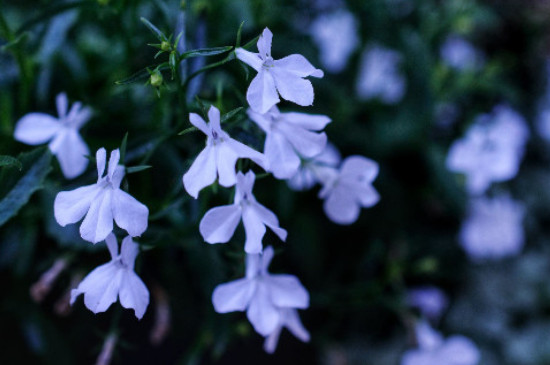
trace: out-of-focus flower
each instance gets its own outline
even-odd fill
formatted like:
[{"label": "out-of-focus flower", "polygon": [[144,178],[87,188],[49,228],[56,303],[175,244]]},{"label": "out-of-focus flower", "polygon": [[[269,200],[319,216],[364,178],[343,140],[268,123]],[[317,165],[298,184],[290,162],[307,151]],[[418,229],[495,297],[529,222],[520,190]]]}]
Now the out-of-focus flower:
[{"label": "out-of-focus flower", "polygon": [[483,194],[493,182],[501,182],[511,179],[517,174],[524,152],[526,142],[529,136],[529,130],[523,117],[506,105],[498,105],[491,114],[485,114],[478,117],[462,139],[455,141],[450,148],[446,163],[449,170],[465,174],[467,191],[471,194]]},{"label": "out-of-focus flower", "polygon": [[504,257],[518,254],[522,250],[524,243],[524,233],[522,223],[525,212],[524,206],[519,202],[515,201],[507,195],[500,195],[493,198],[479,197],[472,200],[470,204],[468,215],[462,225],[460,236],[460,243],[469,256],[473,259],[479,260],[486,259],[499,259]]},{"label": "out-of-focus flower", "polygon": [[256,331],[263,336],[268,336],[272,334],[282,325],[292,322],[292,318],[281,318],[287,314],[280,309],[306,309],[309,305],[309,294],[296,277],[292,275],[282,274],[270,274],[267,270],[274,253],[273,248],[269,246],[260,254],[248,254],[246,260],[246,277],[227,283],[218,285],[213,292],[212,299],[215,310],[219,313],[225,313],[235,311],[247,311],[247,316]]},{"label": "out-of-focus flower", "polygon": [[290,188],[297,191],[307,190],[313,187],[316,183],[330,180],[338,171],[337,167],[341,160],[341,157],[339,152],[334,145],[328,142],[321,153],[310,159],[303,159],[299,168],[295,175],[288,179],[287,183]]},{"label": "out-of-focus flower", "polygon": [[88,274],[76,289],[71,290],[71,306],[80,294],[84,294],[84,302],[87,308],[96,314],[105,311],[119,298],[122,306],[127,309],[132,308],[137,318],[141,319],[145,312],[149,303],[149,293],[146,286],[134,271],[135,260],[139,252],[139,248],[129,235],[123,239],[119,255],[118,250],[118,244],[115,235],[110,233],[105,240],[111,256],[111,261],[98,267]]},{"label": "out-of-focus flower", "polygon": [[269,353],[274,353],[276,349],[281,331],[285,327],[297,338],[304,342],[309,342],[310,338],[310,335],[303,325],[299,317],[297,310],[292,308],[279,308],[280,316],[279,323],[273,331],[273,332],[266,337],[264,344],[264,350]]},{"label": "out-of-focus flower", "polygon": [[36,145],[49,142],[49,148],[59,161],[61,169],[65,177],[69,179],[75,178],[84,172],[88,164],[88,160],[85,156],[90,154],[88,147],[80,135],[78,131],[91,118],[91,110],[84,106],[79,102],[74,103],[68,112],[68,100],[65,93],[62,93],[57,96],[56,101],[59,118],[55,118],[47,114],[41,113],[30,113],[21,118],[16,124],[14,135],[15,139],[21,142],[32,145]]},{"label": "out-of-focus flower", "polygon": [[325,214],[334,222],[340,224],[350,224],[356,221],[359,215],[361,207],[371,207],[377,203],[380,198],[378,193],[371,184],[378,174],[379,170],[378,164],[372,160],[361,156],[350,156],[345,159],[340,167],[339,171],[335,171],[323,181],[323,187],[319,194],[320,199],[325,199],[324,206]]},{"label": "out-of-focus flower", "polygon": [[327,138],[325,133],[314,133],[322,130],[331,121],[328,117],[321,115],[311,115],[303,113],[290,112],[286,113],[281,113],[275,105],[267,113],[262,115],[249,108],[248,113],[249,117],[266,133],[266,137],[264,149],[264,154],[269,165],[269,171],[273,172],[274,176],[279,179],[286,179],[292,177],[297,171],[300,165],[301,158],[311,158],[322,152],[325,147],[327,142]]},{"label": "out-of-focus flower", "polygon": [[359,39],[357,33],[358,24],[353,15],[347,10],[342,8],[331,13],[319,15],[311,25],[310,34],[320,50],[320,59],[322,64],[329,72],[336,73],[341,72],[346,66],[351,53],[356,49],[359,43]]},{"label": "out-of-focus flower", "polygon": [[398,52],[378,46],[374,46],[363,52],[361,59],[359,72],[356,89],[359,98],[365,100],[375,98],[380,99],[383,103],[390,104],[398,103],[402,98],[405,92],[406,86],[406,80],[399,70],[399,66],[401,62],[401,57]]},{"label": "out-of-focus flower", "polygon": [[469,42],[457,35],[451,35],[447,37],[440,50],[440,55],[444,63],[450,67],[461,71],[468,70],[476,70],[482,67],[485,61],[482,53],[478,50]]},{"label": "out-of-focus flower", "polygon": [[438,320],[443,312],[448,306],[448,298],[440,289],[432,286],[421,286],[423,287],[418,287],[408,290],[406,300],[409,306],[418,308],[423,316],[430,320]]},{"label": "out-of-focus flower", "polygon": [[309,61],[301,55],[294,54],[275,61],[271,55],[272,38],[273,34],[269,29],[265,28],[257,43],[259,53],[253,53],[240,48],[236,48],[236,54],[239,59],[253,68],[259,73],[252,81],[247,92],[247,100],[252,109],[262,114],[268,112],[271,107],[280,102],[278,94],[284,99],[302,106],[308,106],[313,104],[314,96],[313,85],[305,77],[311,76],[320,78],[324,76],[322,71],[313,67]]},{"label": "out-of-focus flower", "polygon": [[206,123],[198,114],[190,113],[190,122],[207,136],[206,146],[197,157],[190,168],[183,176],[183,183],[186,190],[192,197],[197,198],[200,190],[212,184],[218,175],[220,185],[227,187],[233,186],[236,182],[235,164],[239,158],[249,158],[264,168],[267,168],[264,155],[241,143],[233,139],[225,132],[221,129],[220,120],[220,112],[216,107],[211,106],[208,112],[209,123]]},{"label": "out-of-focus flower", "polygon": [[120,154],[118,149],[111,152],[107,173],[103,176],[106,165],[106,151],[103,147],[97,151],[96,156],[98,175],[98,183],[78,188],[74,190],[58,193],[54,202],[54,214],[57,222],[62,226],[77,222],[85,216],[80,228],[80,233],[83,239],[95,243],[103,241],[113,229],[113,219],[119,227],[126,230],[132,237],[139,236],[147,229],[149,209],[119,187],[125,172],[124,166],[118,165]]},{"label": "out-of-focus flower", "polygon": [[420,321],[416,326],[416,336],[418,343],[418,348],[406,351],[401,361],[401,365],[474,365],[478,364],[480,357],[479,351],[474,343],[469,339],[463,336],[458,335],[452,336],[445,340],[441,335],[429,326],[426,322]]},{"label": "out-of-focus flower", "polygon": [[205,241],[209,243],[227,243],[233,235],[238,224],[242,219],[246,234],[245,251],[250,254],[256,254],[262,252],[262,240],[268,226],[281,240],[285,241],[287,236],[287,231],[279,227],[279,223],[277,218],[274,213],[256,201],[252,191],[255,179],[254,173],[250,171],[244,176],[240,171],[237,175],[237,179],[234,204],[216,207],[209,210],[202,219],[200,223],[199,229]]}]

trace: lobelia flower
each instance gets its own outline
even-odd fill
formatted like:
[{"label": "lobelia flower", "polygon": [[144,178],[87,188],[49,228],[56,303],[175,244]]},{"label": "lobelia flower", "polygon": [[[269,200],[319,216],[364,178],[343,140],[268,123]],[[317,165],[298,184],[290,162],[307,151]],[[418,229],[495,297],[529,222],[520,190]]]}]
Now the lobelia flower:
[{"label": "lobelia flower", "polygon": [[449,35],[441,47],[440,52],[441,57],[444,63],[450,67],[461,71],[468,70],[475,70],[483,67],[484,61],[483,55],[469,42],[457,35]]},{"label": "lobelia flower", "polygon": [[309,342],[310,338],[310,335],[303,325],[299,317],[297,310],[292,308],[279,308],[280,319],[278,324],[271,334],[267,335],[264,344],[264,349],[266,352],[271,354],[275,352],[281,332],[284,326],[297,338],[304,342]]},{"label": "lobelia flower", "polygon": [[96,152],[96,158],[98,173],[97,183],[69,191],[57,193],[54,203],[54,214],[58,223],[63,226],[77,222],[85,216],[80,228],[80,233],[83,239],[95,243],[103,241],[113,229],[113,219],[119,227],[125,230],[133,237],[141,235],[147,229],[148,208],[120,188],[120,184],[125,173],[124,166],[118,165],[120,154],[118,149],[111,152],[107,173],[103,176],[106,165],[106,150],[102,148]]},{"label": "lobelia flower", "polygon": [[477,365],[480,359],[480,354],[475,344],[469,339],[463,336],[456,335],[444,340],[442,336],[428,325],[426,322],[420,321],[416,326],[416,337],[418,344],[418,348],[406,351],[401,361],[401,365]]},{"label": "lobelia flower", "polygon": [[515,201],[507,195],[499,195],[493,198],[480,197],[472,200],[470,204],[468,215],[462,225],[460,233],[460,244],[471,258],[476,260],[491,259],[499,259],[508,256],[516,255],[522,250],[525,239],[522,225],[522,221],[525,214],[525,207],[519,202]]},{"label": "lobelia flower", "polygon": [[280,102],[278,94],[284,99],[302,106],[308,106],[313,104],[314,96],[313,85],[304,78],[310,76],[321,78],[325,75],[322,71],[313,67],[307,59],[301,55],[293,54],[279,60],[274,60],[271,55],[272,38],[273,34],[269,29],[265,28],[257,43],[259,53],[248,52],[242,48],[236,48],[236,57],[259,72],[249,86],[247,93],[247,100],[252,109],[262,114],[268,112],[271,107]]},{"label": "lobelia flower", "polygon": [[301,158],[311,158],[322,152],[326,145],[327,141],[327,137],[325,133],[314,133],[321,130],[331,121],[328,117],[321,115],[311,115],[303,113],[290,112],[286,113],[281,113],[277,107],[273,106],[266,114],[261,114],[249,109],[248,114],[251,120],[255,122],[266,134],[264,149],[264,155],[269,165],[269,169],[277,179],[286,179],[295,175],[300,165]]},{"label": "lobelia flower", "polygon": [[68,112],[68,101],[65,92],[56,96],[56,102],[59,118],[55,118],[47,114],[41,113],[31,113],[26,115],[19,120],[15,127],[14,138],[19,141],[27,144],[34,145],[45,143],[49,141],[49,148],[53,154],[57,157],[63,174],[66,178],[71,179],[81,175],[85,170],[88,164],[88,160],[85,156],[90,154],[88,147],[80,135],[78,131],[91,117],[91,110],[84,106],[79,102],[74,103]]},{"label": "lobelia flower", "polygon": [[190,168],[183,176],[183,183],[187,192],[196,199],[199,193],[203,188],[212,184],[218,175],[220,185],[227,187],[233,186],[236,182],[235,164],[239,158],[249,158],[264,168],[267,168],[263,154],[233,139],[225,132],[221,129],[220,120],[220,113],[218,109],[213,106],[211,106],[208,112],[209,123],[207,124],[198,114],[190,113],[190,122],[207,136],[206,146],[201,152],[194,161]]},{"label": "lobelia flower", "polygon": [[423,286],[412,288],[407,291],[406,301],[409,306],[418,308],[423,316],[430,320],[436,321],[440,318],[442,313],[448,307],[448,298],[439,288],[432,286]]},{"label": "lobelia flower", "polygon": [[319,194],[320,199],[325,199],[324,208],[326,214],[333,222],[344,225],[354,223],[358,218],[361,207],[372,207],[378,202],[380,198],[377,192],[371,184],[378,174],[379,170],[378,164],[372,160],[361,156],[350,156],[345,159],[340,167],[339,171],[334,170],[330,175],[326,176],[323,182],[323,187]]},{"label": "lobelia flower", "polygon": [[298,191],[302,191],[310,189],[318,182],[326,181],[334,176],[338,171],[337,165],[341,162],[341,157],[339,152],[334,145],[328,142],[323,151],[319,154],[310,159],[303,159],[299,168],[295,175],[286,181],[288,185],[292,190]]},{"label": "lobelia flower", "polygon": [[119,255],[118,250],[118,244],[116,238],[113,233],[110,233],[105,240],[111,256],[111,261],[96,268],[86,276],[76,289],[72,289],[70,303],[72,305],[80,294],[84,294],[84,302],[87,308],[96,314],[105,311],[119,298],[122,306],[127,309],[131,308],[134,309],[135,314],[138,319],[142,318],[149,303],[149,291],[143,282],[134,271],[134,266],[135,260],[139,252],[139,248],[129,235],[123,239]]},{"label": "lobelia flower", "polygon": [[[267,270],[274,253],[273,248],[269,245],[262,254],[248,254],[246,258],[246,274],[245,278],[218,285],[213,292],[212,299],[215,310],[219,313],[224,313],[236,311],[247,311],[247,316],[256,331],[263,336],[275,334],[279,327],[286,324],[291,327],[296,322],[291,318],[293,314],[280,310],[289,309],[306,309],[309,305],[309,294],[296,277],[292,275],[282,274],[270,274]],[[305,336],[297,335],[303,340],[307,340]],[[271,344],[268,349],[275,348]]]},{"label": "lobelia flower", "polygon": [[285,241],[287,236],[287,231],[279,227],[279,223],[277,218],[274,213],[256,201],[252,191],[255,179],[254,173],[250,170],[245,176],[240,172],[237,173],[234,204],[216,207],[209,210],[204,216],[200,223],[199,230],[205,241],[209,243],[227,243],[233,235],[237,226],[242,219],[246,234],[245,251],[250,254],[256,254],[262,252],[262,240],[268,226],[281,240]]}]

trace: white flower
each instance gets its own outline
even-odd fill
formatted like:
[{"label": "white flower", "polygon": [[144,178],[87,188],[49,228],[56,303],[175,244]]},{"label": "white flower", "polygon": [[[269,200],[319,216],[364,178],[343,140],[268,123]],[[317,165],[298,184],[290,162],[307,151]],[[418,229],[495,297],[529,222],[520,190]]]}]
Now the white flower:
[{"label": "white flower", "polygon": [[111,257],[111,261],[96,268],[86,276],[76,289],[72,289],[70,303],[72,305],[80,294],[84,294],[84,302],[87,308],[96,314],[105,311],[119,298],[121,305],[125,308],[130,308],[134,309],[135,314],[138,319],[142,318],[149,303],[149,291],[143,282],[134,271],[134,266],[135,260],[139,252],[139,248],[129,235],[123,239],[119,255],[118,250],[118,244],[115,235],[111,233],[105,238]]},{"label": "white flower", "polygon": [[321,130],[331,121],[328,117],[321,115],[310,115],[302,113],[291,112],[287,113],[281,113],[275,105],[265,114],[261,114],[249,109],[248,115],[266,134],[264,149],[264,154],[269,165],[269,171],[273,172],[274,176],[279,179],[286,179],[292,177],[297,171],[300,165],[301,158],[311,158],[322,152],[326,145],[327,141],[327,137],[325,133],[314,133]]},{"label": "white flower", "polygon": [[478,117],[462,139],[454,142],[449,151],[446,163],[449,170],[466,174],[466,186],[469,194],[483,194],[493,182],[501,182],[511,179],[517,174],[524,151],[526,142],[529,136],[529,130],[524,119],[518,113],[505,105],[496,106],[491,115],[486,114]]},{"label": "white flower", "polygon": [[285,241],[287,236],[287,231],[279,227],[279,223],[277,218],[273,212],[257,202],[252,192],[255,178],[254,172],[250,171],[244,176],[240,171],[237,175],[237,179],[234,204],[217,207],[210,209],[201,220],[199,228],[201,234],[206,242],[211,243],[227,243],[233,235],[238,224],[242,219],[246,234],[245,251],[250,254],[260,253],[262,250],[262,240],[268,226],[281,240]]},{"label": "white flower", "polygon": [[328,142],[321,153],[310,159],[302,160],[301,165],[295,175],[288,179],[287,183],[290,188],[297,191],[302,191],[310,189],[318,182],[322,182],[327,181],[337,174],[338,171],[337,166],[341,161],[341,157],[339,152],[334,145]]},{"label": "white flower", "polygon": [[336,171],[323,182],[323,187],[319,194],[320,199],[325,199],[324,206],[325,214],[334,222],[340,224],[350,224],[356,221],[359,215],[360,207],[371,207],[377,203],[380,199],[379,195],[372,185],[372,183],[378,174],[379,168],[377,163],[367,158],[360,156],[350,156],[345,159],[342,164],[339,171]]},{"label": "white flower", "polygon": [[279,337],[284,326],[297,338],[304,342],[309,342],[310,338],[310,335],[303,325],[296,309],[288,308],[279,308],[280,318],[278,324],[271,334],[267,335],[264,344],[264,350],[269,353],[274,353],[276,349]]},{"label": "white flower", "polygon": [[346,66],[350,55],[357,47],[359,43],[359,39],[357,33],[358,24],[353,15],[348,10],[341,8],[331,13],[321,15],[315,19],[311,25],[310,32],[321,53],[320,59],[324,67],[329,71],[335,73],[341,72]]},{"label": "white flower", "polygon": [[441,47],[440,52],[441,57],[445,64],[452,68],[459,70],[473,70],[478,69],[484,65],[484,57],[472,44],[459,36],[455,35],[449,35]]},{"label": "white flower", "polygon": [[265,28],[257,43],[259,53],[253,53],[240,48],[236,48],[236,56],[242,61],[255,69],[258,73],[251,83],[247,92],[247,101],[254,110],[262,114],[266,113],[269,109],[280,101],[278,94],[284,99],[302,106],[313,105],[314,95],[313,87],[310,81],[303,78],[311,76],[320,78],[324,76],[322,71],[313,67],[303,55],[294,54],[278,60],[274,60],[271,55],[272,33],[269,29]]},{"label": "white flower", "polygon": [[472,200],[469,209],[468,215],[462,225],[460,233],[460,243],[470,257],[477,260],[488,259],[497,259],[518,254],[522,249],[525,241],[522,221],[525,214],[525,208],[521,203],[513,200],[507,195],[500,195],[493,198],[480,197]]},{"label": "white flower", "polygon": [[256,331],[263,336],[270,336],[284,320],[280,309],[290,309],[295,308],[304,309],[309,306],[309,294],[296,277],[292,275],[282,274],[268,274],[267,269],[274,253],[273,248],[269,245],[262,254],[247,255],[246,262],[246,277],[227,283],[218,285],[213,292],[212,299],[215,310],[219,313],[225,313],[235,311],[247,311],[247,316]]},{"label": "white flower", "polygon": [[88,160],[85,156],[90,154],[89,150],[78,131],[91,117],[91,110],[86,107],[83,108],[80,102],[74,103],[68,113],[68,101],[65,93],[62,93],[57,96],[56,101],[59,118],[55,118],[49,115],[42,113],[31,113],[26,115],[19,120],[15,127],[14,138],[21,142],[32,145],[37,145],[50,141],[49,148],[59,161],[61,169],[65,177],[69,179],[75,178],[84,172],[88,164]]},{"label": "white flower", "polygon": [[423,316],[430,320],[438,320],[443,312],[448,306],[448,299],[444,293],[439,288],[431,286],[423,286],[410,289],[407,293],[407,305],[418,308]]},{"label": "white flower", "polygon": [[383,102],[387,104],[394,104],[400,101],[405,93],[406,81],[398,69],[401,59],[400,54],[395,51],[383,48],[379,46],[374,46],[364,52],[361,58],[360,67],[357,84],[357,93],[360,99],[367,100],[367,99],[378,98]]},{"label": "white flower", "polygon": [[54,214],[57,221],[61,226],[77,222],[85,216],[80,228],[80,233],[83,239],[95,243],[104,240],[113,229],[113,219],[119,227],[123,228],[133,237],[141,235],[147,228],[148,211],[147,207],[119,188],[125,172],[124,167],[117,164],[120,158],[119,149],[111,151],[107,174],[103,176],[106,165],[106,151],[103,147],[96,152],[96,158],[98,173],[98,180],[96,184],[86,186],[70,191],[58,193],[54,202]]},{"label": "white flower", "polygon": [[480,357],[479,351],[474,343],[469,339],[463,336],[452,336],[446,340],[437,332],[430,327],[426,322],[419,322],[416,326],[416,337],[418,344],[418,348],[406,351],[401,361],[401,365],[474,365],[478,364]]},{"label": "white flower", "polygon": [[236,182],[235,164],[239,158],[249,158],[266,169],[265,158],[262,154],[243,144],[233,139],[225,132],[221,129],[220,120],[220,113],[218,109],[213,106],[211,106],[208,112],[209,123],[207,124],[198,114],[190,113],[190,122],[207,136],[206,146],[197,157],[188,171],[183,175],[183,183],[186,190],[192,197],[197,198],[200,190],[212,184],[218,175],[220,185],[227,187],[233,186]]}]

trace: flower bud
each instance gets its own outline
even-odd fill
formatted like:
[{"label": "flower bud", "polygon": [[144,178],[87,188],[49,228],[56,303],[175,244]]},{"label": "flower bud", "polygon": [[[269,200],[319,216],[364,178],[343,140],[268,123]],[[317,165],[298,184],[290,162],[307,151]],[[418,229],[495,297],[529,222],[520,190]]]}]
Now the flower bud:
[{"label": "flower bud", "polygon": [[161,86],[163,82],[163,77],[160,71],[156,70],[151,74],[150,78],[150,82],[152,86],[157,88]]},{"label": "flower bud", "polygon": [[161,46],[161,50],[167,52],[171,50],[172,48],[171,44],[170,43],[166,41],[162,41]]}]

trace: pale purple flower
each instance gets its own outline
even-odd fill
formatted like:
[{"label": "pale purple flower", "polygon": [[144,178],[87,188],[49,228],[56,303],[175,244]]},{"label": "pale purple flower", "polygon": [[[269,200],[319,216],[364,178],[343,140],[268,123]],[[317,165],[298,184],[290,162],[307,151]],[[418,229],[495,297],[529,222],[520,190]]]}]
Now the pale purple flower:
[{"label": "pale purple flower", "polygon": [[437,287],[429,286],[414,287],[407,291],[407,295],[406,300],[408,305],[419,309],[421,314],[430,320],[434,320],[435,321],[439,319],[442,313],[448,307],[448,299],[444,292]]},{"label": "pale purple flower", "polygon": [[267,270],[274,253],[273,248],[269,246],[260,254],[248,254],[246,260],[246,277],[217,286],[213,292],[212,299],[215,310],[219,313],[224,313],[236,311],[246,311],[249,320],[257,332],[263,336],[268,336],[272,334],[284,323],[290,323],[283,317],[289,313],[281,313],[281,309],[306,309],[309,305],[309,294],[296,277],[292,275],[282,274],[270,274]]},{"label": "pale purple flower", "polygon": [[299,168],[295,175],[286,181],[288,185],[292,190],[298,191],[302,191],[310,189],[317,183],[321,183],[330,179],[338,173],[338,165],[341,161],[341,157],[339,152],[334,145],[327,141],[324,151],[310,159],[303,159]]},{"label": "pale purple flower", "polygon": [[74,103],[68,112],[68,100],[65,93],[57,94],[56,103],[59,117],[56,118],[44,113],[30,113],[21,118],[17,123],[15,127],[14,138],[19,141],[27,144],[34,145],[42,144],[49,141],[49,148],[59,161],[61,169],[65,177],[69,179],[75,178],[84,172],[88,164],[88,159],[85,157],[90,154],[88,147],[80,135],[79,130],[91,117],[91,110],[84,106],[79,102]]},{"label": "pale purple flower", "polygon": [[110,233],[105,240],[111,256],[111,261],[96,268],[86,276],[76,289],[72,289],[70,303],[72,305],[80,294],[84,294],[84,302],[87,308],[96,314],[105,311],[119,298],[121,305],[125,308],[130,308],[134,309],[135,314],[138,319],[142,318],[149,303],[149,291],[143,282],[134,271],[135,260],[139,252],[139,246],[134,242],[130,236],[123,239],[119,255],[118,250],[118,244],[115,235]]},{"label": "pale purple flower", "polygon": [[336,223],[345,225],[355,222],[358,218],[361,207],[371,207],[377,203],[380,198],[378,193],[371,184],[379,173],[379,165],[374,161],[361,156],[350,156],[345,159],[340,167],[339,171],[335,171],[323,181],[323,187],[319,194],[320,199],[325,199],[324,205],[324,209],[329,219]]},{"label": "pale purple flower", "polygon": [[236,182],[236,176],[235,167],[236,163],[239,158],[249,158],[266,169],[265,157],[259,152],[231,138],[226,132],[221,129],[220,118],[220,112],[216,107],[211,106],[208,112],[209,123],[206,123],[198,114],[190,113],[190,122],[207,136],[206,146],[196,158],[190,168],[183,176],[183,183],[187,192],[196,199],[200,191],[205,187],[211,185],[218,176],[220,185],[227,187],[233,186]]},{"label": "pale purple flower", "polygon": [[242,219],[246,234],[245,251],[250,254],[260,253],[262,250],[262,240],[268,226],[281,240],[285,241],[287,236],[287,231],[279,227],[278,219],[274,213],[256,201],[252,191],[255,179],[255,175],[251,170],[245,175],[238,171],[235,192],[234,204],[221,206],[210,209],[204,216],[200,223],[199,230],[205,241],[209,243],[225,243],[229,241],[233,235],[237,226]]},{"label": "pale purple flower", "polygon": [[104,176],[106,165],[106,151],[103,147],[96,152],[96,159],[98,174],[97,183],[78,188],[74,190],[58,193],[54,202],[54,214],[57,221],[61,226],[78,222],[85,216],[80,228],[80,233],[83,239],[95,243],[103,241],[113,229],[113,219],[120,228],[127,231],[131,237],[139,236],[147,229],[148,208],[119,187],[125,173],[124,167],[118,164],[120,157],[119,149],[111,151],[107,172]]},{"label": "pale purple flower", "polygon": [[482,197],[474,198],[470,204],[467,218],[463,222],[460,233],[460,242],[465,251],[471,258],[476,260],[491,259],[498,259],[520,253],[523,247],[525,239],[522,223],[525,213],[525,209],[522,203],[515,201],[508,195],[500,195],[493,198]]},{"label": "pale purple flower", "polygon": [[275,329],[266,338],[264,342],[264,350],[270,354],[275,352],[280,334],[284,326],[297,338],[304,342],[309,342],[310,338],[310,335],[303,325],[299,317],[297,310],[292,308],[280,308],[279,311],[280,317],[279,322]]},{"label": "pale purple flower", "polygon": [[277,179],[286,179],[292,177],[298,170],[302,158],[311,158],[322,152],[326,145],[327,141],[327,137],[325,133],[318,133],[332,120],[324,115],[312,115],[294,112],[281,113],[277,107],[273,106],[266,114],[261,114],[249,109],[248,114],[251,120],[255,122],[266,134],[264,153],[270,170]]},{"label": "pale purple flower", "polygon": [[484,63],[484,55],[469,42],[457,35],[449,35],[440,49],[440,54],[443,62],[452,68],[463,71],[466,70],[475,70],[482,67]]},{"label": "pale purple flower", "polygon": [[236,48],[236,56],[242,61],[255,69],[258,73],[251,83],[247,92],[247,100],[252,109],[262,114],[268,112],[271,107],[280,102],[278,94],[284,99],[302,106],[308,106],[313,104],[314,96],[313,85],[305,77],[311,76],[320,78],[324,76],[321,70],[315,69],[307,59],[301,55],[294,54],[275,61],[271,55],[272,38],[273,34],[269,29],[265,28],[257,43],[259,53],[248,52],[242,48]]},{"label": "pale purple flower", "polygon": [[526,142],[529,136],[529,130],[523,117],[507,106],[501,105],[494,108],[492,114],[478,116],[463,138],[454,142],[449,151],[446,163],[449,170],[465,174],[467,191],[471,194],[483,194],[493,182],[501,182],[511,179],[516,176],[524,153]]},{"label": "pale purple flower", "polygon": [[406,84],[406,80],[400,72],[399,67],[401,60],[401,56],[398,52],[378,46],[374,46],[363,52],[360,63],[360,68],[356,87],[358,98],[365,100],[377,98],[384,103],[389,104],[394,104],[399,102],[405,94]]}]

